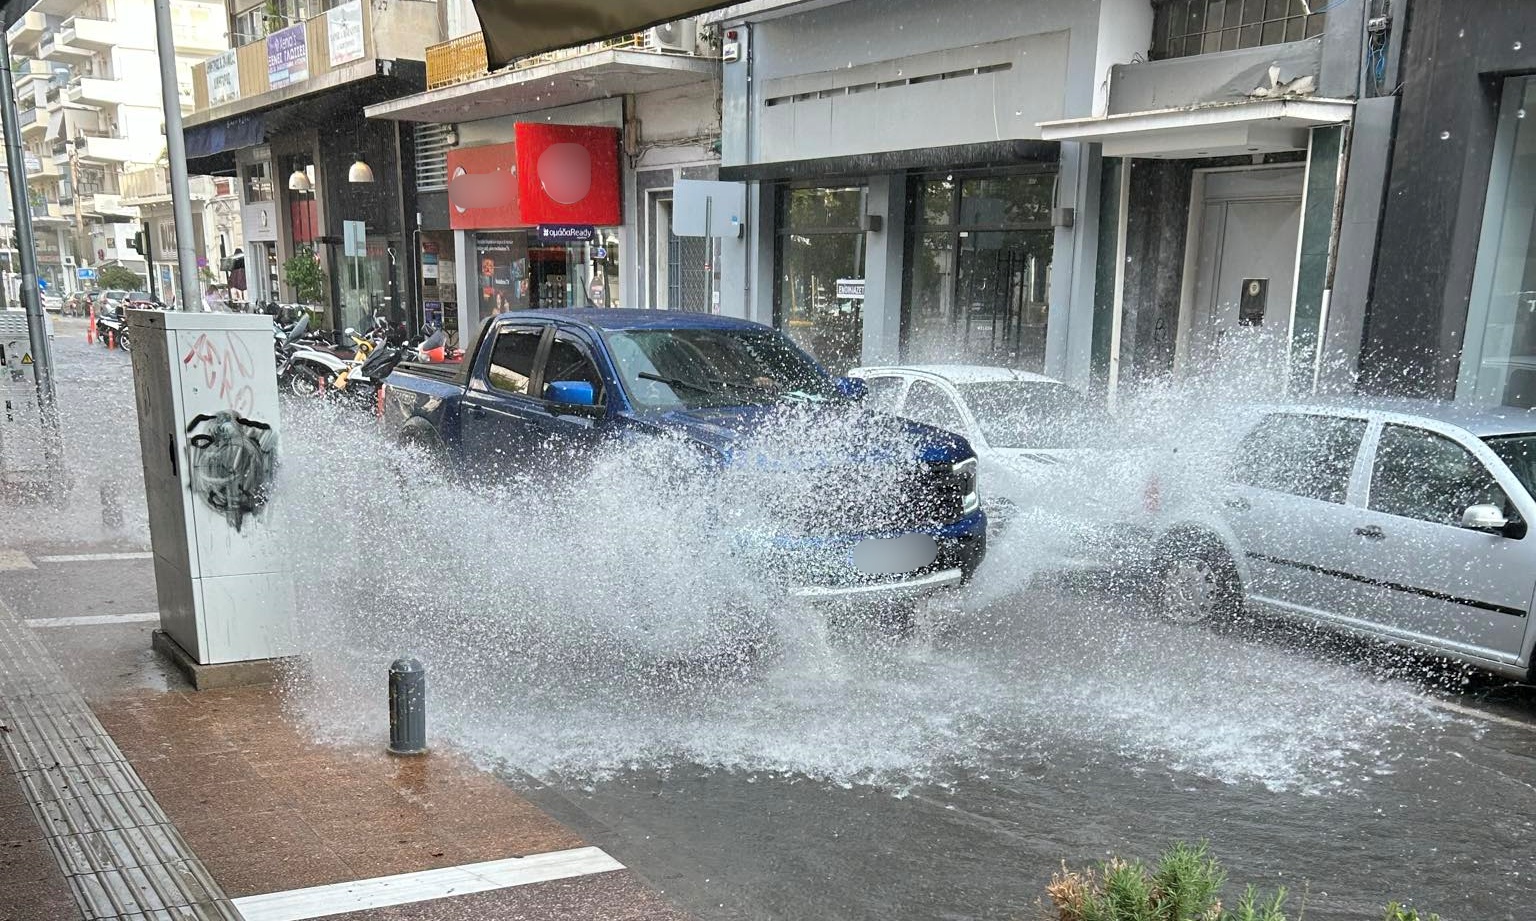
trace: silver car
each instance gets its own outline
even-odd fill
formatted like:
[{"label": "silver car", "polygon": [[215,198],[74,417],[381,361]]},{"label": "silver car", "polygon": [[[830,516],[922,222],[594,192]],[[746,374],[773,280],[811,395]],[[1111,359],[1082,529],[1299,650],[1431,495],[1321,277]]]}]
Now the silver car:
[{"label": "silver car", "polygon": [[1208,495],[1169,504],[1159,545],[1159,602],[1165,616],[1186,624],[1233,616],[1243,609],[1298,618],[1427,650],[1517,679],[1536,680],[1531,613],[1536,592],[1536,535],[1528,532],[1536,513],[1536,412],[1517,409],[1476,410],[1450,404],[1397,402],[1361,406],[1305,406],[1266,408],[1238,446],[1225,481]]}]

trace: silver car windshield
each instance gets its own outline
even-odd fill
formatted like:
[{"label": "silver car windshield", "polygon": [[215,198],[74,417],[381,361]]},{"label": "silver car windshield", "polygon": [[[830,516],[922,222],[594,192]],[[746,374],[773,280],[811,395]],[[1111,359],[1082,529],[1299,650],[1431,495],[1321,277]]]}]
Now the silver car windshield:
[{"label": "silver car windshield", "polygon": [[1110,418],[1105,411],[1065,384],[1051,381],[1001,381],[959,385],[958,390],[975,417],[989,445],[1000,448],[1069,449],[1102,446],[1109,432]]},{"label": "silver car windshield", "polygon": [[1484,441],[1514,473],[1528,493],[1536,496],[1536,433],[1487,437]]}]

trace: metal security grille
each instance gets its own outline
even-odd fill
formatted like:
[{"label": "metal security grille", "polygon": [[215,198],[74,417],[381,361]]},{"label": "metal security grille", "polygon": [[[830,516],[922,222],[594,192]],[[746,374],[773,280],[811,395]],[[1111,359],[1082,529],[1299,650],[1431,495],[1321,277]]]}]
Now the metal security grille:
[{"label": "metal security grille", "polygon": [[1155,6],[1152,58],[1160,59],[1255,47],[1299,40],[1321,34],[1326,14],[1313,11],[1336,5],[1330,0],[1198,0],[1167,0]]},{"label": "metal security grille", "polygon": [[440,124],[417,124],[414,131],[416,189],[421,192],[445,191],[447,187],[446,153],[449,147],[446,139],[448,126]]},{"label": "metal security grille", "polygon": [[669,233],[668,246],[667,305],[670,309],[702,313],[711,313],[709,285],[709,240],[701,237],[680,237]]}]

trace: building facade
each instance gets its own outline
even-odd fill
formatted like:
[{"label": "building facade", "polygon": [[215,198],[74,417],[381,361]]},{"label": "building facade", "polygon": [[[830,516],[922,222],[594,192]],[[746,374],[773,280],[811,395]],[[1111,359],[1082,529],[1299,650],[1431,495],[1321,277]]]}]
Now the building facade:
[{"label": "building facade", "polygon": [[[446,41],[427,50],[427,91],[369,107],[370,118],[407,124],[416,142],[415,191],[420,222],[416,256],[426,319],[440,319],[451,333],[475,329],[484,318],[502,310],[576,306],[653,307],[706,311],[712,309],[718,269],[705,238],[678,236],[673,225],[673,187],[679,179],[715,179],[718,163],[720,94],[717,33],[692,20],[522,60],[489,74],[478,22],[467,0],[441,4]],[[587,184],[568,197],[552,191],[548,173],[561,167],[543,156],[552,149],[578,150]]]},{"label": "building facade", "polygon": [[[240,191],[244,275],[251,301],[308,302],[323,308],[322,321],[334,330],[363,326],[373,314],[409,324],[417,319],[415,261],[405,256],[414,248],[415,217],[414,186],[403,179],[414,171],[414,147],[394,123],[369,121],[361,115],[365,106],[420,91],[424,84],[424,51],[439,38],[438,5],[428,0],[396,0],[390,3],[227,0],[227,22],[235,47],[193,68],[194,111],[185,120],[189,167],[195,173],[235,179]],[[307,264],[325,273],[319,293],[296,286]]]},{"label": "building facade", "polygon": [[[164,122],[152,2],[145,0],[42,0],[8,30],[14,70],[40,276],[51,290],[68,293],[88,284],[98,268],[117,263],[144,275],[148,266],[127,244],[138,230],[135,211],[121,202],[123,172],[157,163],[165,155]],[[215,3],[175,0],[171,3],[178,81],[184,111],[191,110],[191,66],[225,47],[222,9]]]},{"label": "building facade", "polygon": [[1408,12],[1400,106],[1391,152],[1390,179],[1372,295],[1365,321],[1359,367],[1361,387],[1367,391],[1521,407],[1536,406],[1536,165],[1536,79],[1536,6],[1516,1],[1472,3],[1414,0]]}]

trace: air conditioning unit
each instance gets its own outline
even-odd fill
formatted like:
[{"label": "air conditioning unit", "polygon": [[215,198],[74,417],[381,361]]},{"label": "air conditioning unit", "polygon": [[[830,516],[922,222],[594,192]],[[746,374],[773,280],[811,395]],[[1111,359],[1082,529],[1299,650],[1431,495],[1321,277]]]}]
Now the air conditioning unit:
[{"label": "air conditioning unit", "polygon": [[682,19],[649,29],[648,44],[656,50],[676,53],[691,54],[696,52],[698,41],[698,25],[695,19]]}]

